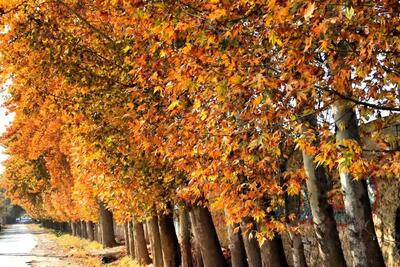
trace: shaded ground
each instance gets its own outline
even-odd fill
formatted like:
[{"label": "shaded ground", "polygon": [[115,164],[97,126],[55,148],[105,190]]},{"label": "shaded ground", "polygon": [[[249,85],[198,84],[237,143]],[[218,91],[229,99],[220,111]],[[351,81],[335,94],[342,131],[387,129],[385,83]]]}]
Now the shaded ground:
[{"label": "shaded ground", "polygon": [[55,267],[68,266],[79,267],[83,266],[72,261],[58,244],[53,240],[51,240],[46,237],[48,232],[45,230],[36,230],[28,225],[23,225],[18,224],[14,225],[9,225],[0,232],[0,260],[1,266],[14,267],[25,267],[29,266],[42,267]]}]

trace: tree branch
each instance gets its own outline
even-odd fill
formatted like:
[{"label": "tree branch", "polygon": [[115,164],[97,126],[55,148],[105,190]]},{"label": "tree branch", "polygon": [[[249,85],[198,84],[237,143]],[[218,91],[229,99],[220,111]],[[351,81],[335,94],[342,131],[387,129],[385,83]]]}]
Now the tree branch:
[{"label": "tree branch", "polygon": [[366,102],[355,99],[349,96],[347,96],[333,89],[324,87],[317,86],[317,88],[328,92],[337,96],[344,100],[347,100],[356,104],[375,109],[381,110],[394,111],[400,112],[400,108],[396,107],[385,106],[371,103]]},{"label": "tree branch", "polygon": [[106,40],[110,43],[114,43],[114,40],[102,31],[97,28],[94,26],[86,19],[77,12],[77,11],[70,7],[61,0],[55,0],[56,2],[63,6],[69,11],[73,14],[80,20],[90,29]]},{"label": "tree branch", "polygon": [[12,8],[8,10],[2,10],[4,9],[0,8],[0,16],[2,16],[9,13],[16,11],[23,5],[28,2],[27,1],[28,0],[23,1],[19,4]]}]

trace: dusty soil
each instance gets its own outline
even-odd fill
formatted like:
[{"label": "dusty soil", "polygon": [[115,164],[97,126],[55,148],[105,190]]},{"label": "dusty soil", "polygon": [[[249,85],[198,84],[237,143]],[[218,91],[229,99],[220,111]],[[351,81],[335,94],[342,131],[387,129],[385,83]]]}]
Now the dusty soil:
[{"label": "dusty soil", "polygon": [[35,235],[36,244],[35,248],[31,251],[32,258],[28,265],[35,267],[62,267],[66,266],[77,267],[84,267],[84,266],[76,262],[71,258],[69,257],[67,252],[55,241],[49,238],[50,231],[44,230],[38,230],[33,227],[30,230],[31,233]]}]

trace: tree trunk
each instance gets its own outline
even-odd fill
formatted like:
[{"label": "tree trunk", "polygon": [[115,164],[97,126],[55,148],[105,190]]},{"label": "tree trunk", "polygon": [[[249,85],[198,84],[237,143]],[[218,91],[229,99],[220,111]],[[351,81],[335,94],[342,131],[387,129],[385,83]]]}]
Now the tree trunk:
[{"label": "tree trunk", "polygon": [[172,214],[162,214],[158,219],[160,235],[161,243],[163,257],[164,267],[176,267],[180,266],[180,254],[179,245],[174,226],[173,218]]},{"label": "tree trunk", "polygon": [[158,225],[158,218],[155,214],[149,221],[148,225],[149,227],[149,232],[151,248],[152,252],[153,264],[154,267],[164,267],[162,249],[161,244],[160,233]]},{"label": "tree trunk", "polygon": [[194,250],[193,261],[195,267],[204,267],[203,257],[202,256],[200,244],[198,237],[196,233],[193,228],[193,215],[190,211],[189,214],[189,215],[192,226],[193,239],[192,240],[192,246]]},{"label": "tree trunk", "polygon": [[129,249],[130,253],[129,253],[132,258],[134,259],[136,258],[135,251],[135,242],[133,222],[129,220],[128,225],[129,243]]},{"label": "tree trunk", "polygon": [[[320,166],[316,167],[313,156],[309,155],[304,151],[302,152],[304,167],[308,177],[306,183],[314,228],[324,266],[329,267],[341,267],[346,266],[346,264],[339,237],[334,216],[333,208],[329,203],[327,193],[330,189],[329,182],[324,167]],[[316,118],[314,117],[308,120],[312,128],[317,126]],[[318,140],[316,144],[318,146]]]},{"label": "tree trunk", "polygon": [[75,222],[70,222],[72,235],[75,236],[77,236],[76,226]]},{"label": "tree trunk", "polygon": [[[350,251],[353,258],[353,264],[357,267],[365,266],[372,267],[380,267],[385,266],[382,254],[376,235],[372,217],[372,212],[367,190],[367,185],[365,180],[354,180],[351,174],[343,167],[339,166],[340,181],[344,195],[344,204],[348,222],[347,230],[350,246]],[[346,103],[339,103],[335,106],[336,140],[338,146],[346,147],[343,141],[348,140],[352,140],[360,143],[360,138],[358,130],[358,122],[353,108]]]},{"label": "tree trunk", "polygon": [[179,212],[180,237],[181,241],[181,253],[182,257],[181,259],[182,263],[182,267],[193,267],[192,254],[190,239],[190,222],[188,210],[184,207],[180,207]]},{"label": "tree trunk", "polygon": [[[262,261],[260,247],[255,235],[256,230],[256,226],[254,220],[250,218],[244,218],[241,227],[242,236],[245,249],[247,257],[249,267],[262,267]],[[248,229],[247,225],[251,223],[253,224],[252,228]]]},{"label": "tree trunk", "polygon": [[150,244],[149,233],[147,221],[145,222],[143,222],[144,235],[146,243],[146,244]]},{"label": "tree trunk", "polygon": [[231,263],[232,267],[248,267],[247,258],[242,236],[239,224],[234,224],[232,225],[228,225],[228,235],[230,244],[229,245],[230,250],[231,254]]},{"label": "tree trunk", "polygon": [[191,220],[194,231],[200,246],[202,256],[205,267],[212,267],[214,266],[223,267],[227,266],[227,264],[223,254],[221,248],[216,231],[212,218],[211,214],[207,207],[193,206],[190,212]]},{"label": "tree trunk", "polygon": [[283,244],[280,235],[276,234],[275,233],[275,237],[271,240],[265,240],[260,249],[261,250],[262,266],[265,267],[288,267],[288,265],[284,251]]},{"label": "tree trunk", "polygon": [[101,233],[99,229],[99,225],[98,223],[94,223],[94,237],[95,239],[98,243],[102,243],[101,238]]},{"label": "tree trunk", "polygon": [[291,233],[290,235],[292,240],[292,251],[293,263],[293,267],[308,267],[305,256],[304,251],[304,247],[301,235],[295,233]]},{"label": "tree trunk", "polygon": [[[304,247],[301,235],[300,234],[289,231],[289,234],[292,241],[292,248],[291,246],[292,251],[293,267],[307,267],[307,264],[304,251]],[[298,218],[301,206],[301,202],[300,195],[290,196],[286,193],[285,197],[286,213],[286,217],[290,225],[295,226],[300,222],[290,220],[290,214],[296,214],[297,218]]]},{"label": "tree trunk", "polygon": [[88,238],[90,241],[94,241],[95,238],[93,237],[95,236],[94,229],[94,225],[92,221],[88,221],[86,225],[87,227],[87,232]]},{"label": "tree trunk", "polygon": [[128,256],[130,255],[129,242],[129,236],[128,223],[124,223],[124,237],[126,252]]},{"label": "tree trunk", "polygon": [[104,248],[117,246],[116,245],[115,236],[113,222],[113,217],[112,213],[108,210],[106,208],[103,202],[99,204],[100,215],[101,235],[102,243]]},{"label": "tree trunk", "polygon": [[87,225],[86,221],[81,221],[80,224],[81,222],[82,236],[83,238],[88,239],[87,226]]},{"label": "tree trunk", "polygon": [[135,218],[133,224],[134,228],[135,248],[135,260],[141,264],[147,264],[151,263],[151,260],[148,253],[146,240],[145,239],[143,224],[142,222],[138,222]]},{"label": "tree trunk", "polygon": [[80,221],[76,222],[76,228],[77,236],[81,238],[82,238],[82,231]]}]

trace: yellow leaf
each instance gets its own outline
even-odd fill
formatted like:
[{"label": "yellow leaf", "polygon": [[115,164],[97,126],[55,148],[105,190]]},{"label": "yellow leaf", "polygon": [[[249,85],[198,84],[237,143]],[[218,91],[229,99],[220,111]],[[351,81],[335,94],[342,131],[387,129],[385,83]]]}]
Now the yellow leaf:
[{"label": "yellow leaf", "polygon": [[231,77],[230,76],[229,81],[230,83],[235,85],[241,83],[241,77],[239,75],[235,75]]},{"label": "yellow leaf", "polygon": [[192,45],[189,43],[188,42],[184,48],[182,48],[182,52],[185,54],[189,54],[192,48]]},{"label": "yellow leaf", "polygon": [[193,109],[197,109],[200,108],[201,104],[200,100],[196,99],[194,102]]},{"label": "yellow leaf", "polygon": [[225,9],[217,9],[215,10],[211,13],[209,14],[208,18],[211,20],[215,20],[222,17],[227,15],[227,13]]},{"label": "yellow leaf", "polygon": [[309,3],[307,6],[307,7],[304,12],[304,17],[307,22],[312,16],[313,18],[313,13],[315,9],[315,3]]},{"label": "yellow leaf", "polygon": [[261,95],[257,97],[253,100],[253,106],[255,107],[259,105],[263,99],[263,95]]},{"label": "yellow leaf", "polygon": [[166,56],[167,54],[168,53],[164,50],[161,50],[160,53],[160,57],[162,58]]},{"label": "yellow leaf", "polygon": [[168,107],[168,111],[169,109],[170,111],[174,109],[179,106],[180,101],[178,100],[173,101]]},{"label": "yellow leaf", "polygon": [[354,11],[353,7],[347,8],[349,7],[346,7],[345,14],[345,15],[348,20],[352,20],[351,19],[355,12]]},{"label": "yellow leaf", "polygon": [[200,116],[201,120],[205,120],[207,117],[207,112],[203,111],[200,113],[201,117]]},{"label": "yellow leaf", "polygon": [[153,91],[155,93],[160,92],[160,95],[163,96],[163,88],[160,86],[156,86]]}]

